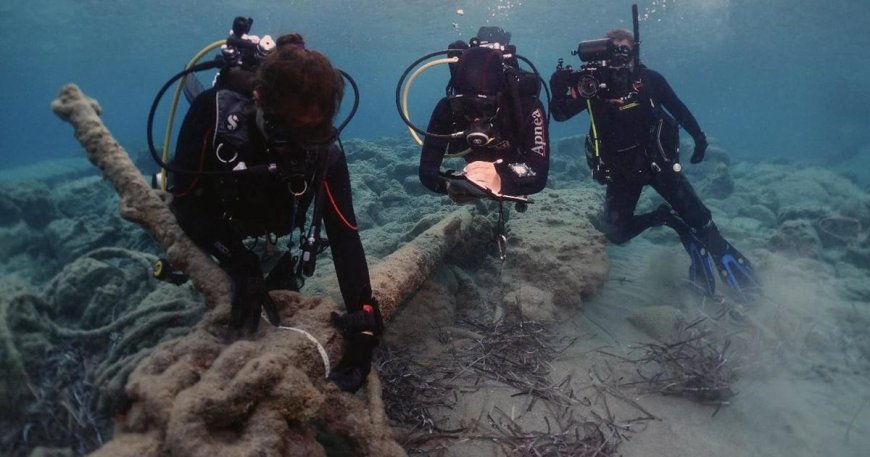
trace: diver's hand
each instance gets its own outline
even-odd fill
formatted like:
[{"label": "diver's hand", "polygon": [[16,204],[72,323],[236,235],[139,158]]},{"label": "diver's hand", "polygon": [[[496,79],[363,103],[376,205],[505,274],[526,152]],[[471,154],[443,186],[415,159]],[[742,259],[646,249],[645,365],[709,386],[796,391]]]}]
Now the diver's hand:
[{"label": "diver's hand", "polygon": [[697,164],[703,161],[708,144],[705,133],[702,133],[697,136],[693,138],[695,144],[693,153],[690,160],[692,164]]},{"label": "diver's hand", "polygon": [[242,328],[249,333],[255,332],[258,327],[262,309],[266,314],[267,318],[272,325],[276,327],[280,325],[280,319],[274,302],[271,298],[260,271],[258,270],[242,274],[238,274],[233,277],[234,285],[231,313],[232,325],[237,328]]},{"label": "diver's hand", "polygon": [[383,323],[378,302],[372,297],[356,311],[341,315],[335,312],[331,313],[331,322],[344,334],[344,351],[341,361],[330,373],[329,378],[342,390],[349,392],[356,392],[366,379],[370,370],[373,350],[378,345],[378,336],[383,332]]},{"label": "diver's hand", "polygon": [[563,69],[561,70],[556,70],[552,75],[550,79],[550,89],[554,98],[563,98],[569,90],[569,79],[570,71]]},{"label": "diver's hand", "polygon": [[329,377],[341,390],[352,393],[356,392],[362,385],[370,372],[373,352],[378,343],[378,338],[368,332],[362,332],[346,335],[344,339],[344,352],[339,364],[330,372]]},{"label": "diver's hand", "polygon": [[475,161],[467,164],[463,171],[467,179],[478,186],[497,196],[501,194],[501,178],[496,169],[496,165],[494,162],[482,161]]}]

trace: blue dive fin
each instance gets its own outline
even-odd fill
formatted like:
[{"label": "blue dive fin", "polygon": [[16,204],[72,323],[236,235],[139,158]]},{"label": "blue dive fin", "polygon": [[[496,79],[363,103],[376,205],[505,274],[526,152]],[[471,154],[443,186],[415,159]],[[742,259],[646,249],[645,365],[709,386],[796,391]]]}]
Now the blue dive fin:
[{"label": "blue dive fin", "polygon": [[687,241],[681,240],[691,260],[691,264],[689,268],[689,278],[692,285],[702,294],[712,297],[714,294],[716,285],[714,271],[713,260],[704,246],[693,235]]},{"label": "blue dive fin", "polygon": [[751,263],[735,248],[731,244],[726,242],[723,252],[713,256],[716,267],[723,282],[729,286],[738,296],[738,298],[744,302],[752,301],[753,297],[760,292],[761,286],[755,271]]},{"label": "blue dive fin", "polygon": [[714,269],[714,263],[707,249],[696,235],[694,230],[681,218],[671,210],[665,224],[676,231],[684,247],[690,258],[691,264],[689,268],[689,280],[695,290],[704,295],[711,297],[715,294],[716,283]]}]

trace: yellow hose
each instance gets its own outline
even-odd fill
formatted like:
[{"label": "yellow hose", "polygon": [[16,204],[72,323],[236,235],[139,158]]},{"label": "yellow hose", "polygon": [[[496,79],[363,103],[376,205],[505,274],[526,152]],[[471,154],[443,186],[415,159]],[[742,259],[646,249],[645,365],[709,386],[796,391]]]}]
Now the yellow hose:
[{"label": "yellow hose", "polygon": [[599,140],[596,126],[593,114],[592,107],[590,99],[587,98],[587,110],[589,114],[591,127],[593,135],[594,144],[595,150],[595,157],[598,158],[600,157]]},{"label": "yellow hose", "polygon": [[[168,163],[169,150],[175,114],[178,102],[187,78],[186,74],[179,82],[173,97],[167,121],[167,125],[164,137],[163,150],[162,158],[164,163]],[[201,58],[211,51],[224,45],[227,41],[224,39],[209,44],[195,55],[186,66],[185,69],[188,69],[195,65]],[[161,173],[161,181],[160,185],[162,190],[166,190],[167,172]]]},{"label": "yellow hose", "polygon": [[[454,57],[452,58],[445,58],[434,60],[423,65],[412,74],[404,88],[402,96],[402,106],[405,117],[410,121],[410,116],[408,110],[408,96],[411,86],[416,78],[423,72],[436,65],[447,63],[454,63],[458,61],[458,58]],[[422,145],[423,141],[418,135],[416,131],[410,127],[408,127],[409,132],[418,145]]]}]

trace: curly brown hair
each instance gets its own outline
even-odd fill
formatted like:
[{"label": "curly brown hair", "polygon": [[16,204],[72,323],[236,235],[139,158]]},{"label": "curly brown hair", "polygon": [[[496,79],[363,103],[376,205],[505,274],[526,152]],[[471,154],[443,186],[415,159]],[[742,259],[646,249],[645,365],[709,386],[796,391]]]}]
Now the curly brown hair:
[{"label": "curly brown hair", "polygon": [[276,39],[277,47],[265,60],[258,70],[254,86],[259,95],[258,102],[264,110],[286,113],[294,113],[308,111],[314,111],[321,115],[325,121],[331,122],[337,111],[343,96],[344,82],[341,75],[324,55],[316,51],[305,49],[303,36],[297,34],[287,34]]},{"label": "curly brown hair", "polygon": [[615,28],[607,32],[604,36],[612,41],[622,41],[626,40],[632,43],[632,47],[634,44],[634,37],[632,33],[624,29]]}]

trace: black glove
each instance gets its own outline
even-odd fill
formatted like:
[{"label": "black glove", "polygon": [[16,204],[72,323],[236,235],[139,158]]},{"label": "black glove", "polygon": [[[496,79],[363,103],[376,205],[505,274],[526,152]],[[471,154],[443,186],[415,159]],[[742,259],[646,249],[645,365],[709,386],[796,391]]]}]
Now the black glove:
[{"label": "black glove", "polygon": [[693,153],[690,160],[692,164],[696,164],[701,162],[704,158],[705,154],[708,144],[705,134],[701,133],[701,134],[693,138],[695,144]]},{"label": "black glove", "polygon": [[379,337],[383,330],[383,323],[378,304],[373,297],[367,304],[363,304],[358,311],[341,315],[335,312],[331,313],[331,322],[344,334],[344,351],[341,361],[330,373],[329,379],[333,381],[341,390],[353,393],[357,391],[366,379],[371,367],[373,349],[378,345]]},{"label": "black glove", "polygon": [[234,287],[232,300],[231,317],[233,326],[237,328],[244,328],[249,334],[256,331],[260,322],[261,309],[264,310],[270,323],[276,327],[280,325],[280,319],[275,304],[269,295],[265,282],[259,269],[245,273],[237,272],[231,275],[234,282]]},{"label": "black glove", "polygon": [[567,70],[556,70],[552,75],[550,79],[550,87],[553,98],[563,98],[568,91],[570,83],[569,78],[570,72]]},{"label": "black glove", "polygon": [[340,330],[347,336],[363,332],[369,332],[375,335],[380,335],[383,330],[383,323],[378,304],[373,297],[368,304],[363,304],[359,310],[354,312],[341,315],[332,311],[330,318],[333,325]]},{"label": "black glove", "polygon": [[378,337],[364,333],[356,333],[350,335],[346,335],[344,341],[344,352],[341,361],[330,373],[329,378],[343,391],[354,393],[361,387],[370,372],[373,352],[378,343]]}]

